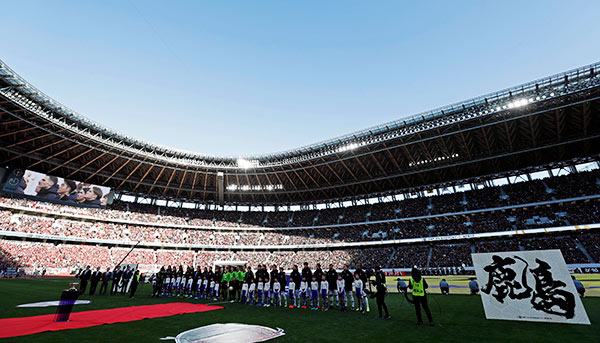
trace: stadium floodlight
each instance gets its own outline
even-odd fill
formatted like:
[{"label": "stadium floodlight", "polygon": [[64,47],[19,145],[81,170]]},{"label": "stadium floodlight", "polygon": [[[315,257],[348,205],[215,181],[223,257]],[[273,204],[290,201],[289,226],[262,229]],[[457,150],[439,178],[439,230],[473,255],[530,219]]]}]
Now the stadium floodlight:
[{"label": "stadium floodlight", "polygon": [[248,169],[254,167],[258,165],[258,161],[253,161],[247,160],[243,158],[238,158],[237,161],[237,165],[239,168]]},{"label": "stadium floodlight", "polygon": [[510,103],[509,102],[508,108],[516,108],[524,106],[533,101],[532,99],[529,99],[529,103],[527,99],[518,99],[520,100],[516,100]]},{"label": "stadium floodlight", "polygon": [[340,147],[335,151],[338,152],[342,152],[356,149],[357,148],[361,145],[364,145],[362,144],[355,143],[351,143]]}]

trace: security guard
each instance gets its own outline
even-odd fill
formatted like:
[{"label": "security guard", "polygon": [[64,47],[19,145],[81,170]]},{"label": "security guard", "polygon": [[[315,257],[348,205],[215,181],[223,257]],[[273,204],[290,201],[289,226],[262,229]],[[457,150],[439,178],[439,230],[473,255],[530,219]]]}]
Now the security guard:
[{"label": "security guard", "polygon": [[428,318],[430,326],[434,326],[433,320],[428,306],[425,289],[428,289],[428,284],[422,276],[420,270],[414,266],[411,272],[411,276],[409,282],[408,288],[412,290],[413,301],[411,302],[414,304],[417,318],[418,322],[417,325],[422,325],[423,323],[421,315],[421,306],[422,306]]}]

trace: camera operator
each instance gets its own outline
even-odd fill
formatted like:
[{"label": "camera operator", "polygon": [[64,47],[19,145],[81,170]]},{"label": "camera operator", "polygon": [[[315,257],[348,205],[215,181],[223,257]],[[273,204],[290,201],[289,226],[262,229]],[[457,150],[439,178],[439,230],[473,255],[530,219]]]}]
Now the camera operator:
[{"label": "camera operator", "polygon": [[[391,318],[386,304],[385,303],[385,297],[387,292],[386,279],[385,274],[381,270],[378,265],[375,269],[375,280],[371,282],[376,287],[376,291],[375,296],[378,308],[378,312],[379,314],[377,318],[380,319],[382,318],[387,319]],[[385,312],[385,316],[382,316],[382,307]]]}]

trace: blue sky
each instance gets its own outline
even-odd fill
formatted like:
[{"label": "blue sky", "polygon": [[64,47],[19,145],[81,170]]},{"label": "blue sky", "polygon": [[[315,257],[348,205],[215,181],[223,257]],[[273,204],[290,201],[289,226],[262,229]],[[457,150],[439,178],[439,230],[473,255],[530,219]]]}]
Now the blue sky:
[{"label": "blue sky", "polygon": [[259,154],[291,149],[518,84],[600,60],[598,17],[600,1],[448,1],[440,2],[360,1],[154,1],[16,1],[3,3],[1,59],[27,80],[52,97],[82,114],[107,126],[152,142],[208,154],[227,155]]}]

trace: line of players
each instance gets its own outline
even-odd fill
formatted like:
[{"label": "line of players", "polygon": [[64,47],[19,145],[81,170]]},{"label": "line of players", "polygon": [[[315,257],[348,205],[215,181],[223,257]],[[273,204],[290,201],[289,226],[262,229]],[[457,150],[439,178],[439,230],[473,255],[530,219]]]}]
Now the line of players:
[{"label": "line of players", "polygon": [[211,267],[207,267],[203,270],[199,267],[195,270],[190,266],[184,272],[183,267],[162,267],[158,274],[152,276],[153,292],[152,297],[165,296],[187,298],[237,301],[244,304],[267,307],[272,306],[283,306],[291,308],[307,308],[326,311],[333,307],[345,312],[348,308],[365,313],[370,311],[368,296],[368,274],[359,267],[352,274],[346,265],[339,274],[331,264],[325,273],[318,263],[314,273],[305,261],[301,274],[295,264],[290,274],[286,274],[283,267],[271,266],[271,272],[267,271],[266,265],[259,265],[254,273],[251,267],[229,266],[224,268],[216,267],[214,273]]}]

